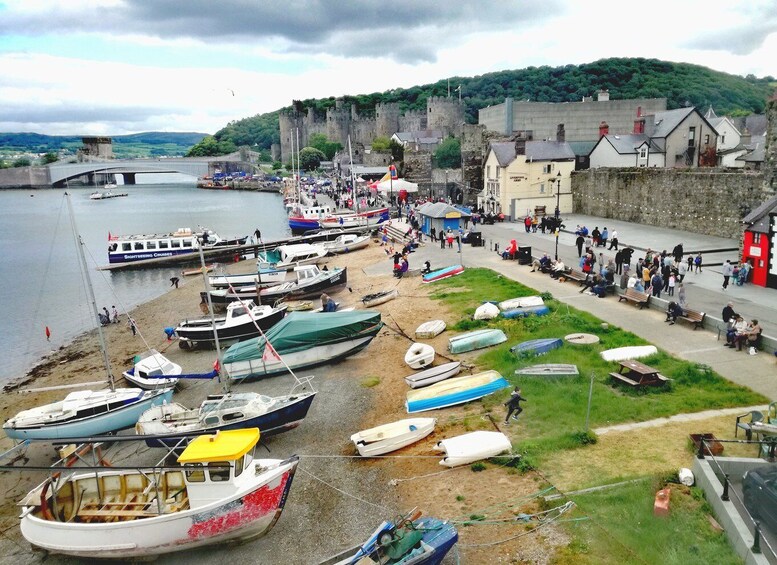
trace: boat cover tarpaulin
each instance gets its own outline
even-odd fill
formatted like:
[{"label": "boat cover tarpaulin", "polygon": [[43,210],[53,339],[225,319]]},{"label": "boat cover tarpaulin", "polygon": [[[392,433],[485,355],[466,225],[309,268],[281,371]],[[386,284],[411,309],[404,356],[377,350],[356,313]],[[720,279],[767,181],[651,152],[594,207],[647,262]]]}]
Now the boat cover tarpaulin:
[{"label": "boat cover tarpaulin", "polygon": [[[380,311],[363,310],[359,311],[322,313],[316,312],[292,312],[265,333],[266,338],[278,354],[302,350],[324,343],[334,343],[351,339],[360,335],[376,334],[382,326]],[[223,359],[224,364],[255,359],[263,356],[266,344],[265,337],[258,337],[232,345],[226,352]]]}]

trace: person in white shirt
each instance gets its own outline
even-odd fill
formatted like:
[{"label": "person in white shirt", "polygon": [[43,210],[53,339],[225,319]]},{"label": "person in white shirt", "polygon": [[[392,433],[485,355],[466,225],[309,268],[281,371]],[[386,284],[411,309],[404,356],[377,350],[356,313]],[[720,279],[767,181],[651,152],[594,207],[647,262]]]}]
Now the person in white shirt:
[{"label": "person in white shirt", "polygon": [[618,250],[618,234],[617,230],[612,230],[612,231],[609,236],[610,245],[608,249],[608,250],[612,250],[613,249]]}]

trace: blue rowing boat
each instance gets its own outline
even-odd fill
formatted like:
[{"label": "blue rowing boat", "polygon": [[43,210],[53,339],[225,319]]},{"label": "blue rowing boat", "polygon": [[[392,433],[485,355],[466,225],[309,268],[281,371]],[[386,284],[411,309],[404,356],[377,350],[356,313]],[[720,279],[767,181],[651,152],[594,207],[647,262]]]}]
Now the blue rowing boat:
[{"label": "blue rowing boat", "polygon": [[406,408],[408,413],[412,413],[443,408],[476,400],[497,391],[510,386],[509,382],[497,371],[489,370],[478,374],[460,377],[450,378],[423,388],[412,390],[407,393]]},{"label": "blue rowing boat", "polygon": [[508,319],[526,317],[534,315],[535,316],[541,316],[546,315],[551,311],[547,306],[541,305],[543,306],[533,306],[513,308],[501,312],[501,316]]},{"label": "blue rowing boat", "polygon": [[452,353],[461,353],[492,346],[505,342],[507,338],[503,331],[496,329],[481,329],[456,336],[449,339],[448,349]]},{"label": "blue rowing boat", "polygon": [[559,338],[541,338],[522,342],[510,348],[511,352],[518,356],[529,356],[540,355],[561,347],[563,343],[563,340]]}]

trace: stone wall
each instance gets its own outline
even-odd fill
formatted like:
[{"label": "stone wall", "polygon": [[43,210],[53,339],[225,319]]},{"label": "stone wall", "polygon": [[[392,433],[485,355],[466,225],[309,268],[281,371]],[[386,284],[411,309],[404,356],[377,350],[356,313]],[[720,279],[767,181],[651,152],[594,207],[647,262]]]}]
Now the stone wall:
[{"label": "stone wall", "polygon": [[432,154],[428,152],[415,152],[406,150],[404,154],[404,178],[409,181],[419,185],[419,191],[418,196],[430,197],[432,185],[431,179],[432,173]]},{"label": "stone wall", "polygon": [[720,169],[705,169],[683,170],[636,168],[615,169],[600,168],[572,173],[573,208],[575,213],[688,231],[702,234],[740,239],[742,232],[741,219],[773,194],[764,190],[762,173],[750,171],[732,172]]},{"label": "stone wall", "polygon": [[0,188],[51,188],[48,167],[16,167],[18,168],[0,169]]},{"label": "stone wall", "polygon": [[777,175],[775,171],[777,168],[777,92],[768,100],[766,109],[767,123],[764,162],[763,166],[764,174],[764,181],[765,189],[770,190],[773,194],[777,189]]}]

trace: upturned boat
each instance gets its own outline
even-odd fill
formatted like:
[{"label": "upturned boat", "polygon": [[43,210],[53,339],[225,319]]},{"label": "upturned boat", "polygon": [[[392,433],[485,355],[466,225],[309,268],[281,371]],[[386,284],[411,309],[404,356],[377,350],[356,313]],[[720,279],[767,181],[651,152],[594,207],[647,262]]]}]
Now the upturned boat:
[{"label": "upturned boat", "polygon": [[21,503],[21,533],[34,548],[84,559],[129,559],[144,558],[221,543],[253,539],[262,536],[272,529],[282,513],[298,462],[297,456],[287,459],[254,459],[253,452],[259,438],[259,430],[254,428],[222,432],[194,439],[178,458],[179,468],[142,468],[130,470],[114,470],[109,467],[85,472],[57,473],[30,492]]},{"label": "upturned boat", "polygon": [[543,305],[537,306],[529,306],[512,308],[501,311],[501,316],[508,319],[532,316],[540,316],[547,315],[550,311],[548,307]]},{"label": "upturned boat", "polygon": [[406,353],[404,359],[406,364],[413,369],[419,369],[431,365],[434,361],[436,354],[434,348],[430,345],[422,343],[413,343]]},{"label": "upturned boat", "polygon": [[507,380],[496,371],[491,370],[473,375],[451,378],[417,390],[412,390],[407,393],[406,408],[408,413],[414,413],[423,411],[443,408],[464,403],[481,398],[499,390],[510,386]]},{"label": "upturned boat", "polygon": [[460,274],[464,272],[464,267],[461,265],[452,265],[423,275],[423,282],[428,283],[432,282]]},{"label": "upturned boat", "polygon": [[439,441],[434,448],[445,453],[445,457],[438,463],[444,466],[451,467],[468,464],[473,462],[491,457],[512,449],[512,445],[509,439],[502,432],[488,431],[477,431]]},{"label": "upturned boat", "polygon": [[361,456],[367,457],[380,455],[391,452],[416,442],[431,434],[434,429],[436,422],[436,418],[408,418],[361,431],[351,436],[351,440]]},{"label": "upturned boat", "polygon": [[461,362],[452,362],[432,367],[420,372],[415,373],[404,378],[407,385],[414,389],[424,387],[444,380],[454,376],[460,371],[461,366]]},{"label": "upturned boat", "polygon": [[540,355],[561,347],[564,341],[559,338],[541,338],[522,342],[510,348],[510,351],[517,356],[531,356]]},{"label": "upturned boat", "polygon": [[657,353],[657,348],[652,345],[644,345],[640,346],[629,346],[602,351],[600,354],[605,361],[620,361],[630,359],[636,359],[649,356]]},{"label": "upturned boat", "polygon": [[361,298],[362,303],[366,308],[370,308],[382,304],[398,297],[399,293],[397,289],[390,289],[392,290],[383,291],[366,295]]},{"label": "upturned boat", "polygon": [[446,328],[446,323],[442,320],[432,320],[422,323],[415,331],[415,335],[416,339],[430,339],[442,333]]},{"label": "upturned boat", "polygon": [[505,342],[507,339],[506,335],[500,329],[482,329],[455,336],[449,339],[448,349],[452,353],[461,353],[492,346]]},{"label": "upturned boat", "polygon": [[380,311],[362,310],[361,311],[321,313],[315,312],[292,312],[262,336],[232,345],[223,356],[223,367],[232,380],[253,379],[281,373],[331,362],[353,355],[368,345],[382,327]]},{"label": "upturned boat", "polygon": [[226,315],[212,319],[210,317],[183,321],[174,329],[179,338],[179,347],[183,349],[190,349],[200,344],[214,344],[214,328],[219,340],[227,341],[234,340],[239,341],[260,335],[260,331],[267,330],[281,320],[286,314],[286,306],[273,307],[266,305],[257,306],[253,302],[236,301],[228,304],[226,310]]},{"label": "upturned boat", "polygon": [[515,308],[521,308],[545,305],[541,296],[527,296],[525,297],[519,297],[499,302],[498,307],[502,310],[509,310]]}]

